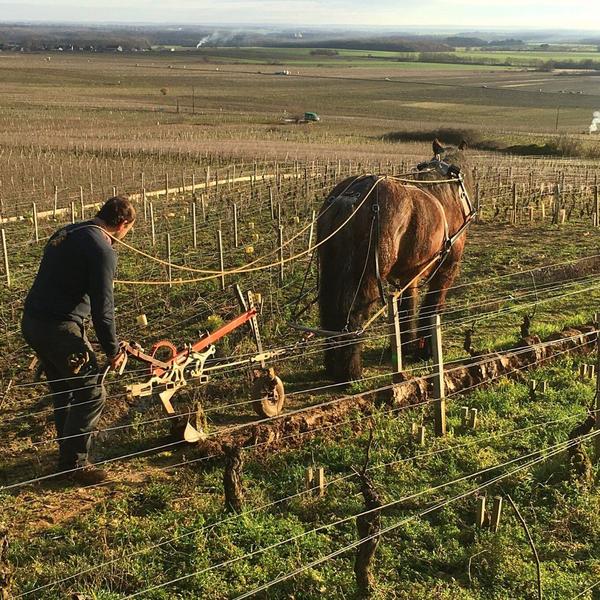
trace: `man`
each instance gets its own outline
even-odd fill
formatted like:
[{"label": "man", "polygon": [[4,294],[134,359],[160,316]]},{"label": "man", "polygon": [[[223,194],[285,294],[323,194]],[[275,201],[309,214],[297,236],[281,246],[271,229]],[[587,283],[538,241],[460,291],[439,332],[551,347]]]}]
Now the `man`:
[{"label": "man", "polygon": [[112,197],[104,204],[93,220],[70,225],[57,231],[47,243],[36,278],[26,299],[21,331],[27,342],[35,351],[47,376],[54,406],[54,417],[59,445],[59,472],[72,472],[72,477],[80,483],[97,483],[105,478],[103,471],[93,467],[89,461],[91,434],[101,416],[106,396],[97,359],[84,331],[84,322],[90,315],[99,343],[113,369],[118,369],[125,358],[120,351],[115,329],[113,286],[116,264],[116,255],[112,246],[115,239],[123,239],[133,225],[136,211],[129,200],[123,197]]}]

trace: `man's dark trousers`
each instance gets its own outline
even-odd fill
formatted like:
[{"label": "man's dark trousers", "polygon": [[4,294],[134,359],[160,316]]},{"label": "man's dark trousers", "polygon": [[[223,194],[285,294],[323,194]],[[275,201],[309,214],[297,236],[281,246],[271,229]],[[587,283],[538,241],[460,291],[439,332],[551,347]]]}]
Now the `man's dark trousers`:
[{"label": "man's dark trousers", "polygon": [[60,450],[60,468],[66,470],[86,464],[91,440],[91,435],[101,415],[105,402],[105,391],[101,381],[97,360],[94,352],[86,337],[82,326],[72,321],[55,321],[37,318],[25,312],[22,322],[22,333],[28,344],[34,349],[44,368],[52,394],[55,421]]}]

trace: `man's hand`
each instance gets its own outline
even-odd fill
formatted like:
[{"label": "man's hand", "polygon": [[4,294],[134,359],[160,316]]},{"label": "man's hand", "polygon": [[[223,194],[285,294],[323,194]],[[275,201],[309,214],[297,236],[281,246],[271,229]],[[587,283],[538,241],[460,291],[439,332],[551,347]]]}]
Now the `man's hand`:
[{"label": "man's hand", "polygon": [[122,375],[126,362],[127,358],[127,354],[125,351],[121,351],[109,360],[110,366],[112,370]]}]

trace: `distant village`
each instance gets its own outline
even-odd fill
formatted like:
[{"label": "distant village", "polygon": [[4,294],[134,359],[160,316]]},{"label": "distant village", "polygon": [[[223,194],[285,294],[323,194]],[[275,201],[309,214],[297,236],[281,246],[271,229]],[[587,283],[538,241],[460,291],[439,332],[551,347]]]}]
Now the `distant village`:
[{"label": "distant village", "polygon": [[4,43],[0,43],[0,52],[147,52],[151,50],[151,46],[112,44],[86,45],[82,46],[75,44],[53,44],[30,42],[21,43],[13,42],[8,42]]}]

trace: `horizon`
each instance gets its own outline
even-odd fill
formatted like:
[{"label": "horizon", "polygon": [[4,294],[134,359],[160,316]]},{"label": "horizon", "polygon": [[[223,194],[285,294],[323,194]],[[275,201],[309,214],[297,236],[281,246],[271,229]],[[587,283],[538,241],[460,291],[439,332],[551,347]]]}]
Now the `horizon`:
[{"label": "horizon", "polygon": [[315,31],[338,31],[402,33],[406,32],[413,34],[420,32],[424,35],[432,33],[441,33],[450,32],[454,34],[467,35],[479,33],[548,33],[552,34],[591,33],[600,36],[600,28],[570,28],[522,26],[472,26],[463,28],[456,24],[438,25],[430,25],[406,24],[395,26],[360,25],[353,23],[339,23],[328,25],[322,25],[302,23],[291,23],[227,22],[212,21],[186,23],[179,21],[104,21],[28,19],[14,19],[8,20],[0,19],[0,26],[67,26],[104,27],[122,27],[177,28],[181,30],[201,28],[245,29],[262,29],[272,31],[290,30]]},{"label": "horizon", "polygon": [[417,7],[409,3],[380,0],[367,8],[360,0],[289,0],[285,2],[274,0],[224,0],[217,5],[203,1],[175,0],[168,4],[138,0],[79,0],[62,0],[59,4],[48,0],[30,0],[24,3],[0,1],[1,24],[60,25],[81,25],[168,26],[328,28],[402,30],[426,29],[467,31],[472,29],[495,31],[511,30],[526,31],[585,32],[600,32],[600,25],[590,26],[590,16],[595,10],[595,0],[575,0],[569,3],[562,0],[509,0],[486,2],[483,6],[476,0],[455,0],[450,9],[442,0],[425,0]]}]

